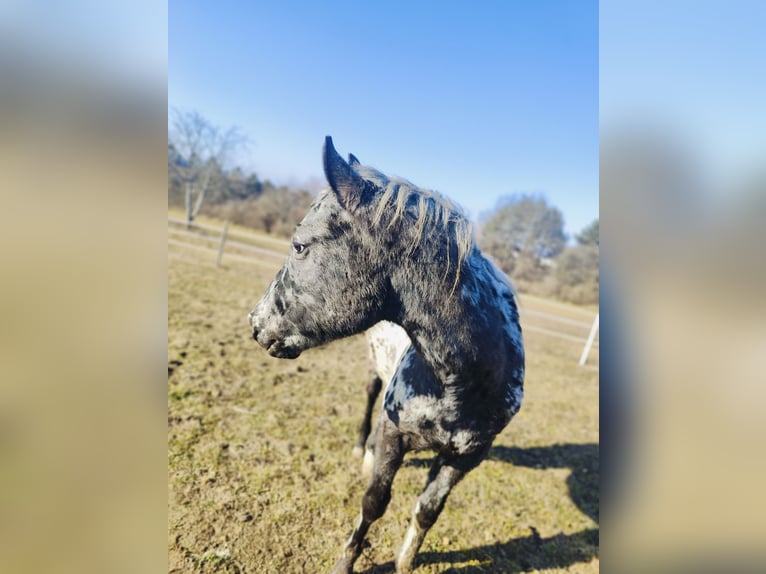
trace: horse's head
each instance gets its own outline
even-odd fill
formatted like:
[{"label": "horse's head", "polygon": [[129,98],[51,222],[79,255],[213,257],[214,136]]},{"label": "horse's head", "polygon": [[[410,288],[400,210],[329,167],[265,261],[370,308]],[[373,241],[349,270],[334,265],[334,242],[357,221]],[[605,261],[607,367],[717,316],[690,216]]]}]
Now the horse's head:
[{"label": "horse's head", "polygon": [[330,189],[321,194],[297,228],[292,238],[292,250],[285,263],[249,316],[254,339],[276,358],[296,358],[303,350],[363,331],[381,319],[381,309],[385,298],[387,281],[383,268],[381,249],[371,232],[370,219],[371,203],[378,190],[374,184],[362,178],[352,166],[359,162],[350,155],[351,166],[340,157],[328,136],[323,150],[324,170]]}]

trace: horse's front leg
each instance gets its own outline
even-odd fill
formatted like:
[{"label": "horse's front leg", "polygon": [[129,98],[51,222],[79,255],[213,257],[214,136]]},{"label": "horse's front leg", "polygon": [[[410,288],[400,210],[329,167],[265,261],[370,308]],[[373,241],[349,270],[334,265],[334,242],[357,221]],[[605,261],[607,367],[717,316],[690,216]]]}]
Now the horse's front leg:
[{"label": "horse's front leg", "polygon": [[448,495],[453,487],[467,472],[452,466],[443,458],[439,455],[431,467],[426,487],[418,499],[413,514],[404,542],[396,560],[396,574],[408,574],[412,572],[414,559],[428,531],[436,521],[444,506]]},{"label": "horse's front leg", "polygon": [[364,540],[371,524],[383,515],[390,500],[391,494],[391,487],[396,473],[401,465],[405,453],[405,449],[401,434],[383,411],[376,428],[376,455],[371,478],[362,500],[362,508],[355,527],[344,547],[341,557],[332,570],[332,574],[351,574],[354,563],[361,553]]}]

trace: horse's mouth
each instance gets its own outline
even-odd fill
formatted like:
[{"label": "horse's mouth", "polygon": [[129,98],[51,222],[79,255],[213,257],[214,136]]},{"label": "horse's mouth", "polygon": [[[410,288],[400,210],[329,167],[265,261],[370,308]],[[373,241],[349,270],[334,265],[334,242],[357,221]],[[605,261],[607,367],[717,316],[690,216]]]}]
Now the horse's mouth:
[{"label": "horse's mouth", "polygon": [[295,359],[301,354],[302,350],[299,348],[292,345],[286,344],[284,340],[274,340],[267,348],[267,352],[274,357],[284,359]]},{"label": "horse's mouth", "polygon": [[281,336],[272,334],[264,330],[259,330],[254,327],[252,335],[253,339],[273,357],[285,359],[293,359],[297,358],[305,347],[301,346],[300,344],[296,344],[295,337],[290,335],[286,336]]}]

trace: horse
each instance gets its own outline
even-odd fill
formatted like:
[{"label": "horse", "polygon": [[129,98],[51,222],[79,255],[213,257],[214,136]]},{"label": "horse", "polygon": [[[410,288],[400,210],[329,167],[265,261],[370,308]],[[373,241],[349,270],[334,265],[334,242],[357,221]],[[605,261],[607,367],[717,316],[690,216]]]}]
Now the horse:
[{"label": "horse", "polygon": [[359,333],[384,320],[402,327],[411,341],[399,359],[385,394],[373,437],[375,448],[371,476],[362,499],[361,511],[331,573],[351,574],[371,524],[383,515],[390,500],[393,481],[407,451],[430,449],[436,454],[395,562],[397,573],[412,573],[414,559],[425,537],[443,509],[451,489],[486,457],[493,441],[519,411],[523,399],[524,349],[514,290],[507,278],[482,254],[475,241],[471,225],[460,208],[444,196],[361,164],[351,153],[347,162],[337,152],[329,135],[323,146],[323,168],[329,187],[320,194],[294,232],[291,253],[248,317],[254,340],[276,358],[296,359],[304,350]]}]

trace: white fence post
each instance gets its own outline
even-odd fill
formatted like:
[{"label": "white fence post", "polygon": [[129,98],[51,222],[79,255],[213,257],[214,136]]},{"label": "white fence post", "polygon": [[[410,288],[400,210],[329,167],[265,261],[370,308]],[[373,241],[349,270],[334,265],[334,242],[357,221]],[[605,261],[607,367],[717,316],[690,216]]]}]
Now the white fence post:
[{"label": "white fence post", "polygon": [[220,267],[226,239],[227,235],[228,227],[229,223],[228,220],[225,220],[218,250],[216,261],[216,266]]},{"label": "white fence post", "polygon": [[592,325],[590,332],[581,356],[579,361],[579,365],[585,365],[587,358],[589,354],[599,327],[599,314],[597,314]]}]

